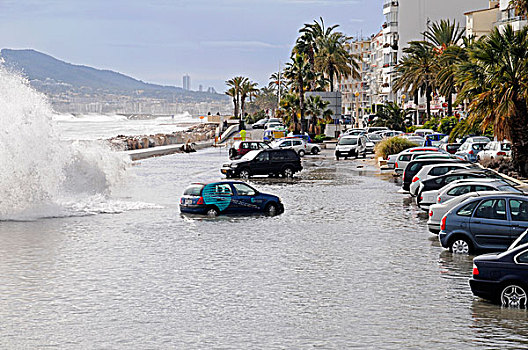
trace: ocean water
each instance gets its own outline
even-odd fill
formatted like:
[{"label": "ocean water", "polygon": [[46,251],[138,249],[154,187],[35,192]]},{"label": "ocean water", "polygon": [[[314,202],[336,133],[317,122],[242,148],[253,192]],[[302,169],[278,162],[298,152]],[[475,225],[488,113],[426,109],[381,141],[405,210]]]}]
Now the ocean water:
[{"label": "ocean water", "polygon": [[57,131],[61,140],[97,140],[106,139],[120,135],[130,136],[137,135],[147,135],[159,133],[163,133],[167,134],[178,131],[185,130],[189,125],[200,123],[200,119],[187,113],[177,114],[173,117],[160,117],[152,119],[129,119],[122,115],[110,115],[88,114],[82,115],[60,114],[52,114],[51,119],[56,125]]}]

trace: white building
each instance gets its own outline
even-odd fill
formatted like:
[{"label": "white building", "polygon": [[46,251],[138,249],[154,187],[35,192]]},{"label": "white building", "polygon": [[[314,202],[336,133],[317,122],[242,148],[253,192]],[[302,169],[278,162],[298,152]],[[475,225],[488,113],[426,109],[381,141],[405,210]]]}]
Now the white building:
[{"label": "white building", "polygon": [[478,39],[481,37],[489,34],[495,25],[500,19],[499,1],[489,1],[489,7],[484,9],[479,9],[471,11],[465,13],[466,19],[466,37],[470,38],[471,37]]},{"label": "white building", "polygon": [[348,44],[348,52],[356,57],[359,65],[358,72],[361,78],[357,79],[350,77],[346,79],[341,79],[338,83],[338,91],[340,91],[342,96],[342,109],[341,113],[344,115],[349,115],[355,118],[363,116],[370,108],[369,84],[371,68],[370,47],[371,39],[363,39],[361,40],[356,40]]},{"label": "white building", "polygon": [[513,29],[517,31],[519,30],[528,24],[526,17],[517,15],[515,10],[510,4],[510,0],[500,0],[499,8],[501,13],[499,22],[497,22],[497,26],[501,29],[507,25],[512,25]]}]

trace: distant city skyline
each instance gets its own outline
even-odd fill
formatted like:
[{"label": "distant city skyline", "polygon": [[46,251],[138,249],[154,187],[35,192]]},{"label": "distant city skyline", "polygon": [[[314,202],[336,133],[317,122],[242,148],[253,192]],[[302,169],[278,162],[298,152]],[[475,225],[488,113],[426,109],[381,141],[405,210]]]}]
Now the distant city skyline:
[{"label": "distant city skyline", "polygon": [[351,36],[368,36],[378,31],[383,21],[382,8],[384,0],[150,0],[94,0],[90,1],[70,0],[1,0],[0,5],[0,41],[3,48],[31,48],[72,63],[117,71],[144,81],[167,85],[182,86],[182,76],[189,73],[195,86],[214,87],[220,94],[226,90],[225,80],[237,75],[244,75],[264,86],[268,83],[268,76],[286,63],[299,30],[304,24],[323,17],[326,25],[340,24],[340,30]]}]

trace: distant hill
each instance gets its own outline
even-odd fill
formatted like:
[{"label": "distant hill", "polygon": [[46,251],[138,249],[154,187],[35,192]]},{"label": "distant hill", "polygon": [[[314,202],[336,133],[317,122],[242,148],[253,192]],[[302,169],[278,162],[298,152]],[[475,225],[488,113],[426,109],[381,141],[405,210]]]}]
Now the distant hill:
[{"label": "distant hill", "polygon": [[86,66],[70,64],[43,53],[31,49],[23,50],[1,49],[0,54],[6,66],[11,67],[22,73],[27,77],[34,88],[48,95],[70,94],[77,95],[115,95],[172,100],[177,100],[183,102],[202,102],[227,101],[228,97],[222,94],[192,91],[186,91],[179,87],[150,84],[110,70],[102,70]]}]

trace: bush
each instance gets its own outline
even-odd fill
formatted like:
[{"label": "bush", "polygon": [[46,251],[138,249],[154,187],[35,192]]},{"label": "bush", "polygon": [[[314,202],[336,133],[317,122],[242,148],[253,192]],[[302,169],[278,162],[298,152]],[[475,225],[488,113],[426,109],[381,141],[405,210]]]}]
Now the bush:
[{"label": "bush", "polygon": [[327,136],[323,134],[318,134],[320,135],[316,135],[313,139],[314,142],[317,143],[321,143],[325,140],[329,138]]},{"label": "bush", "polygon": [[413,133],[419,128],[415,125],[411,125],[413,126],[406,127],[406,133]]},{"label": "bush", "polygon": [[377,144],[375,148],[375,153],[377,157],[382,157],[385,159],[390,155],[394,154],[398,154],[406,149],[414,147],[419,146],[419,145],[401,137],[393,137],[384,140]]}]

